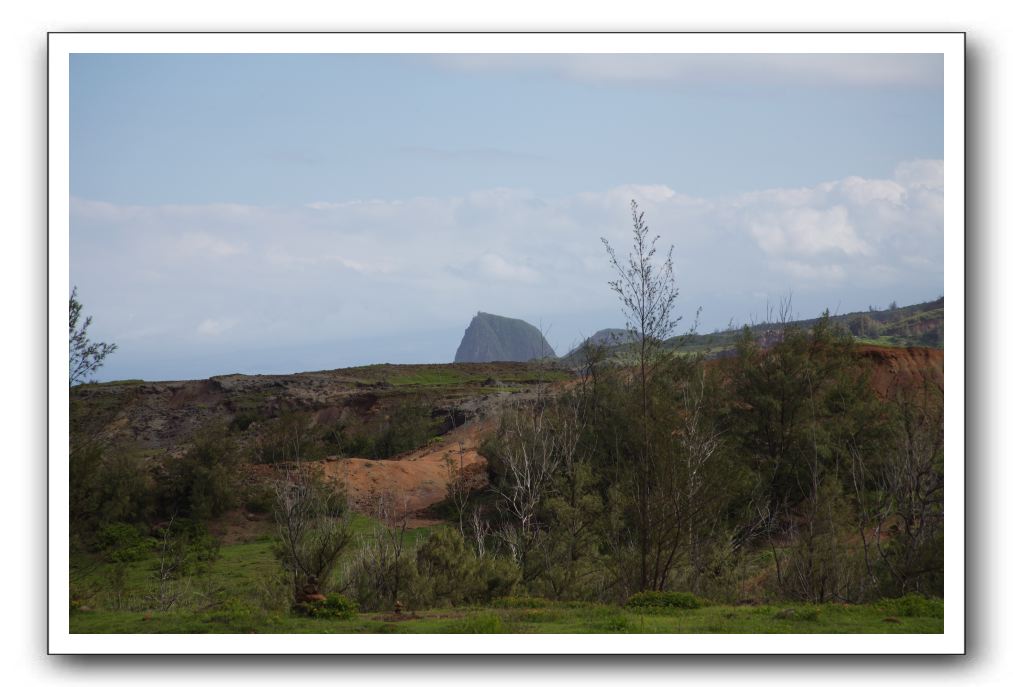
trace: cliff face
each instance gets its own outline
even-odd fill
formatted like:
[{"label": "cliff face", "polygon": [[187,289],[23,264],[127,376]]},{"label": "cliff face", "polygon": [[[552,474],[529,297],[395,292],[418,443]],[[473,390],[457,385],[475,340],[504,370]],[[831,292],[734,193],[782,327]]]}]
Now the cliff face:
[{"label": "cliff face", "polygon": [[944,351],[940,349],[922,348],[891,348],[868,346],[858,348],[860,356],[873,362],[871,383],[876,391],[885,397],[898,388],[905,388],[909,390],[916,390],[927,384],[942,389],[943,385]]},{"label": "cliff face", "polygon": [[469,362],[515,361],[522,362],[539,358],[556,358],[555,353],[538,329],[521,320],[479,312],[471,321],[457,350],[454,363]]}]

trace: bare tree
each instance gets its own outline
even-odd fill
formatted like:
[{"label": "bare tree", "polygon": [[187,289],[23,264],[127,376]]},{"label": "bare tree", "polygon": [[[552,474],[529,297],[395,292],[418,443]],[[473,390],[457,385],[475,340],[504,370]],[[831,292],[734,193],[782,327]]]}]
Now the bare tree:
[{"label": "bare tree", "polygon": [[482,506],[480,506],[471,510],[471,519],[470,526],[472,538],[475,544],[476,553],[479,558],[484,558],[486,551],[486,541],[491,532],[492,527],[488,520],[484,518]]},{"label": "bare tree", "polygon": [[159,545],[158,567],[154,571],[156,588],[148,597],[158,610],[163,611],[171,610],[175,606],[184,598],[190,588],[190,577],[181,577],[185,570],[186,558],[185,545],[177,538],[173,537],[174,514],[162,530]]},{"label": "bare tree", "polygon": [[707,421],[708,371],[704,365],[697,365],[682,389],[681,421],[673,432],[680,449],[679,454],[682,460],[681,483],[677,488],[684,502],[682,517],[686,524],[690,561],[695,576],[701,574],[704,566],[702,547],[705,539],[716,531],[716,521],[710,517],[711,507],[717,500],[715,496],[716,486],[714,476],[709,468],[722,446],[722,432],[712,423]]},{"label": "bare tree", "polygon": [[356,579],[352,581],[359,587],[357,596],[368,604],[395,610],[400,610],[414,580],[416,570],[414,566],[414,551],[408,536],[409,509],[406,495],[387,491],[374,495],[374,513],[377,523],[372,534],[363,537],[360,551],[356,564]]},{"label": "bare tree", "polygon": [[502,429],[503,442],[502,459],[503,476],[492,490],[500,496],[500,506],[508,517],[508,525],[499,533],[523,569],[537,531],[537,509],[552,488],[553,478],[560,464],[557,439],[543,405],[539,403],[530,408],[517,408],[504,414]]},{"label": "bare tree", "polygon": [[294,598],[297,603],[319,595],[328,584],[329,578],[339,557],[351,540],[349,529],[349,511],[339,484],[326,481],[309,467],[298,465],[288,472],[286,478],[278,481],[275,487],[275,518],[280,541],[279,556],[290,577]]}]

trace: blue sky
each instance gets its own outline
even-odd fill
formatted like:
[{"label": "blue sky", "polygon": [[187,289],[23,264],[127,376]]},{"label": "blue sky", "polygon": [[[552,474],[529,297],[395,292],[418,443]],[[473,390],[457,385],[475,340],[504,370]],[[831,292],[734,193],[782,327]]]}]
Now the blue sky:
[{"label": "blue sky", "polygon": [[663,243],[674,243],[684,313],[702,306],[701,330],[764,315],[766,305],[790,292],[799,315],[933,299],[942,293],[942,57],[933,55],[529,55],[73,55],[71,62],[71,278],[94,321],[93,334],[121,346],[98,377],[191,378],[230,372],[289,372],[372,362],[449,362],[471,316],[479,309],[542,323],[559,352],[597,329],[622,325],[599,236],[628,245],[628,201],[636,197]]}]

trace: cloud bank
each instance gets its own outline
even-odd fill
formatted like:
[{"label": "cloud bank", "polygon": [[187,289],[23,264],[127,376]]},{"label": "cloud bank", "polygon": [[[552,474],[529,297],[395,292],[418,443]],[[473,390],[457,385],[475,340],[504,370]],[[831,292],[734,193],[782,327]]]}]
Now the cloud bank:
[{"label": "cloud bank", "polygon": [[[763,314],[765,304],[791,292],[800,314],[930,299],[942,293],[943,217],[943,166],[940,160],[916,160],[899,165],[890,179],[851,177],[805,187],[768,189],[720,198],[695,198],[661,185],[629,185],[547,199],[517,188],[494,188],[454,197],[417,197],[394,201],[322,199],[302,207],[270,207],[228,204],[133,206],[76,198],[71,203],[72,277],[94,322],[95,336],[121,344],[115,360],[111,359],[104,377],[186,375],[186,359],[214,353],[225,359],[239,349],[278,350],[277,371],[308,369],[296,351],[314,346],[343,351],[317,364],[332,367],[370,362],[450,361],[461,333],[476,310],[483,310],[553,326],[549,341],[560,350],[599,328],[623,325],[607,282],[610,276],[600,236],[624,253],[630,237],[629,202],[635,198],[663,244],[674,243],[681,306],[688,315],[701,305],[703,330]],[[145,361],[179,359],[179,372],[146,373]],[[393,349],[354,343],[367,340],[398,341]]]},{"label": "cloud bank", "polygon": [[613,82],[673,84],[773,85],[942,88],[942,56],[933,54],[591,54],[545,54],[513,55],[489,54],[438,55],[432,58],[435,63],[446,68],[467,71],[526,72],[545,72],[561,78],[585,82]]}]

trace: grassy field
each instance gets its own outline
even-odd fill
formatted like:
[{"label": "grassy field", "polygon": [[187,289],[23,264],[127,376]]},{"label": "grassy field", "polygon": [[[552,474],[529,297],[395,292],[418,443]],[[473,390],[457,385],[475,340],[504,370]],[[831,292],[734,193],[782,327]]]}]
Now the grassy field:
[{"label": "grassy field", "polygon": [[74,612],[70,618],[71,632],[78,633],[484,633],[752,633],[777,634],[842,633],[942,633],[943,618],[892,615],[889,604],[853,606],[837,605],[740,607],[717,605],[694,609],[663,609],[643,610],[590,604],[541,602],[538,608],[498,607],[434,609],[401,615],[363,613],[350,620],[309,619],[282,613],[268,613],[237,604],[202,613],[102,611]]},{"label": "grassy field", "polygon": [[[913,604],[898,600],[866,605],[794,605],[746,606],[706,605],[697,609],[659,608],[637,608],[525,598],[504,598],[486,607],[464,607],[407,611],[399,616],[388,613],[360,613],[348,620],[303,618],[283,610],[265,610],[264,598],[280,571],[271,540],[266,538],[221,547],[218,558],[193,574],[190,584],[192,598],[198,599],[188,609],[163,612],[146,610],[144,599],[152,587],[153,568],[158,564],[153,556],[120,565],[120,584],[109,585],[115,574],[116,564],[78,557],[73,560],[72,578],[77,589],[83,591],[82,610],[70,611],[70,628],[73,633],[657,633],[936,633],[943,631],[942,602],[921,600]],[[375,524],[368,518],[356,515],[351,527],[356,534],[367,534]],[[411,531],[412,540],[426,536],[430,530],[423,528]],[[202,608],[201,597],[209,600],[204,610],[193,610]]]}]

